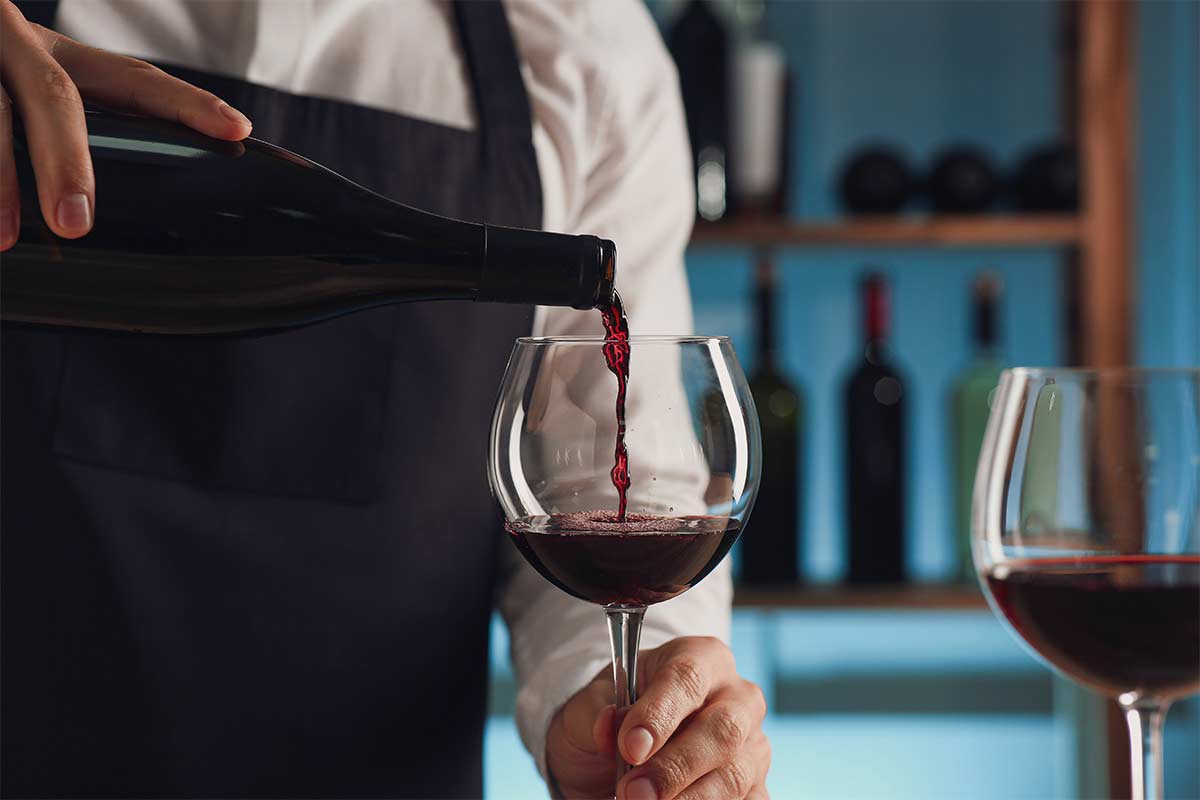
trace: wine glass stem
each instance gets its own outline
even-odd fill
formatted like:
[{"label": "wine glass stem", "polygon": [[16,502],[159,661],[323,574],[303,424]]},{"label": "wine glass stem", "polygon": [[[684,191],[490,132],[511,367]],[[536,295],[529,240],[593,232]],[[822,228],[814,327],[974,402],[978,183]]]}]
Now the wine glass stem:
[{"label": "wine glass stem", "polygon": [[1130,736],[1132,792],[1131,800],[1163,800],[1162,745],[1162,730],[1165,708],[1156,703],[1142,702],[1123,706]]},{"label": "wine glass stem", "polygon": [[[642,606],[610,606],[605,608],[610,640],[615,691],[615,704],[618,711],[617,720],[623,719],[622,709],[626,709],[636,702],[637,695],[636,682],[638,649],[643,618],[646,608]],[[618,752],[616,777],[618,781],[630,768]]]}]

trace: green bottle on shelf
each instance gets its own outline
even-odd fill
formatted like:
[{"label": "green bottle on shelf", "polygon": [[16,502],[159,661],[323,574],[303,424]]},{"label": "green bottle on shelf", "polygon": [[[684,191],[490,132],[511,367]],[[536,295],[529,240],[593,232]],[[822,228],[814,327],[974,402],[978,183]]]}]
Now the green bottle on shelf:
[{"label": "green bottle on shelf", "polygon": [[802,506],[801,481],[804,398],[800,387],[786,375],[777,347],[776,316],[778,303],[775,274],[771,254],[764,252],[759,254],[756,272],[757,319],[759,326],[757,363],[749,381],[760,421],[762,437],[762,477],[754,511],[754,521],[740,544],[740,583],[749,586],[793,586],[801,580],[800,557]]},{"label": "green bottle on shelf", "polygon": [[970,525],[973,484],[993,394],[998,384],[1003,365],[999,351],[998,318],[1002,284],[998,276],[990,271],[977,276],[972,288],[973,322],[975,352],[970,363],[955,380],[952,392],[952,429],[954,501],[954,541],[959,578],[973,581],[975,571],[972,562]]}]

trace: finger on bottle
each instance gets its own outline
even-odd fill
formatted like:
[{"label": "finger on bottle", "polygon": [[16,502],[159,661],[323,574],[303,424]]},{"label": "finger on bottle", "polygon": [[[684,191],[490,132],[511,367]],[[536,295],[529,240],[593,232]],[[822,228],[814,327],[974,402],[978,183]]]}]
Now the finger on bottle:
[{"label": "finger on bottle", "polygon": [[66,37],[60,37],[55,47],[55,58],[75,81],[83,97],[111,109],[180,122],[197,131],[216,138],[237,141],[249,135],[252,125],[247,117],[213,94],[190,84],[147,62],[84,45]]},{"label": "finger on bottle", "polygon": [[82,100],[72,79],[43,47],[33,27],[22,19],[16,24],[6,25],[5,45],[0,56],[0,71],[7,91],[23,123],[30,156],[36,180],[40,207],[44,219],[54,233],[65,238],[76,238],[90,231],[94,208],[94,181]]}]

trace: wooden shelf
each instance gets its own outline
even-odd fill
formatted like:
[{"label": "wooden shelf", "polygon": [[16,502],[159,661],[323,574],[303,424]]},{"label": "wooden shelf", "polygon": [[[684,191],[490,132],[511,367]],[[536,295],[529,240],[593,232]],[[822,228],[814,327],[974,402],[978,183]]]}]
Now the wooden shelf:
[{"label": "wooden shelf", "polygon": [[716,223],[697,223],[691,240],[694,245],[787,246],[866,246],[871,247],[926,246],[950,247],[981,246],[1030,247],[1072,245],[1080,242],[1082,226],[1079,217],[1072,215],[956,215],[921,217],[865,217],[825,223],[803,223],[766,217],[744,217]]},{"label": "wooden shelf", "polygon": [[854,587],[837,585],[785,587],[776,589],[735,587],[734,602],[735,607],[771,609],[793,608],[934,610],[939,609],[984,609],[988,606],[979,588],[970,584],[949,583],[945,584],[914,584],[889,587]]}]

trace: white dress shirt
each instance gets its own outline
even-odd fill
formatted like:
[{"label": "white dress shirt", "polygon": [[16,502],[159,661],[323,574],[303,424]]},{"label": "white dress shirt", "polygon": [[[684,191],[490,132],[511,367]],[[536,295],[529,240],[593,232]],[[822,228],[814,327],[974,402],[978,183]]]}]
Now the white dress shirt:
[{"label": "white dress shirt", "polygon": [[[694,215],[689,150],[674,66],[645,7],[639,0],[523,0],[506,4],[533,112],[533,137],[543,194],[543,228],[614,239],[618,248],[618,283],[634,334],[689,334],[692,322],[683,258]],[[466,129],[476,125],[470,82],[447,4],[434,0],[62,0],[56,27],[67,36],[104,49],[240,78],[297,94],[333,98]],[[609,651],[601,610],[555,589],[506,547],[511,568],[498,603],[511,632],[512,652],[519,688],[516,715],[522,737],[544,774],[546,730],[556,709],[608,663]],[[642,645],[651,648],[679,635],[711,635],[728,641],[731,589],[728,560],[697,587],[647,612]],[[535,318],[535,335],[602,334],[597,314],[558,308],[540,308]],[[599,372],[597,401],[611,402],[612,378]],[[636,441],[630,440],[633,476],[638,476]],[[636,393],[631,388],[630,427],[637,418]]]}]

